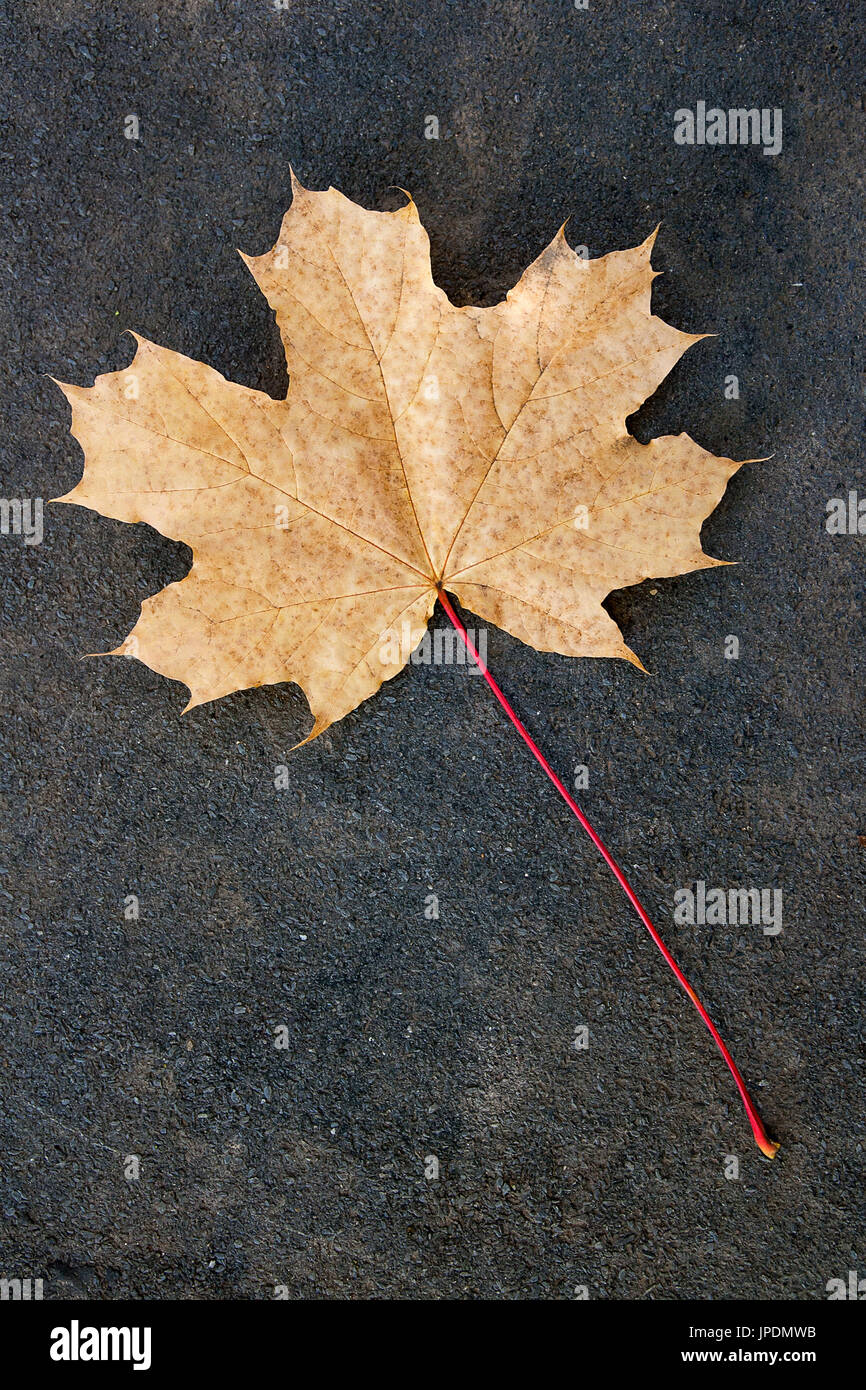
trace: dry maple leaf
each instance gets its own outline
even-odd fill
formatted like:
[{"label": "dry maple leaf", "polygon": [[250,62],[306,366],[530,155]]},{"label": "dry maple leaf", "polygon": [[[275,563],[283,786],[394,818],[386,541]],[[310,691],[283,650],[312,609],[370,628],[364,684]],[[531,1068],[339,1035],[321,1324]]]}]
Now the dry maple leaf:
[{"label": "dry maple leaf", "polygon": [[717,1043],[740,1091],[756,1140],[768,1157],[776,1152],[724,1042],[610,853],[533,741],[478,655],[449,600],[450,592],[471,610],[535,647],[572,656],[624,657],[641,666],[601,604],[612,589],[719,564],[702,552],[699,530],[740,464],[708,453],[684,434],[639,444],[625,423],[698,337],[672,328],[650,312],[653,235],[638,247],[587,262],[570,250],[562,229],[501,303],[491,308],[455,308],[431,278],[429,242],[412,201],[396,213],[367,212],[335,191],[308,192],[293,179],[293,201],[272,251],[246,261],[276,314],[291,379],[283,402],[230,382],[208,366],[142,340],[130,368],[98,377],[92,388],[61,386],[72,406],[72,430],[85,452],[85,476],[64,499],[128,522],[145,521],[194,552],[190,574],[145,602],[137,625],[115,654],[133,655],[190,688],[190,707],[240,689],[289,680],[302,686],[315,717],[312,739],[401,670],[422,637],[438,597],[516,728],[601,852]]},{"label": "dry maple leaf", "polygon": [[499,305],[456,309],[432,280],[428,239],[412,201],[397,212],[366,211],[335,191],[306,191],[293,178],[293,201],[271,252],[245,260],[276,314],[291,378],[285,401],[232,383],[210,367],[141,339],[129,368],[98,377],[92,388],[61,386],[72,407],[72,430],[85,452],[85,476],[63,500],[129,522],[143,521],[193,549],[191,573],[145,602],[134,630],[114,654],[132,655],[190,688],[189,708],[237,690],[285,680],[302,686],[315,716],[312,739],[399,672],[424,633],[440,590],[446,588],[473,612],[537,648],[573,656],[624,657],[640,665],[601,603],[611,591],[651,577],[671,576],[720,563],[702,552],[699,531],[739,464],[707,452],[684,434],[639,444],[624,424],[698,338],[669,326],[650,312],[652,235],[641,246],[587,262],[569,248],[562,229]]}]

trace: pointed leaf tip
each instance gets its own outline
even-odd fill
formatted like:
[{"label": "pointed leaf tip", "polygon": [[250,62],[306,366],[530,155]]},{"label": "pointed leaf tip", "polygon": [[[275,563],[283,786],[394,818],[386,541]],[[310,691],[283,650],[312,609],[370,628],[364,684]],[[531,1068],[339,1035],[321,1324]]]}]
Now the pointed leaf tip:
[{"label": "pointed leaf tip", "polygon": [[290,164],[290,183],[293,196],[307,193],[308,191],[298,178],[292,166]]}]

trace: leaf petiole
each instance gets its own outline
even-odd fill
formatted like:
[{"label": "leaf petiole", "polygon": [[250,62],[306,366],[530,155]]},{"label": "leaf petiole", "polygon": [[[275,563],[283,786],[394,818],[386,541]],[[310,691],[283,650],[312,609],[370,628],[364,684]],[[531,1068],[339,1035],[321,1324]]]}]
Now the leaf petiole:
[{"label": "leaf petiole", "polygon": [[492,676],[455,611],[444,589],[440,587],[439,598],[444,609],[502,708],[606,862],[679,983],[697,1010],[725,1061],[737,1086],[758,1147],[767,1158],[773,1158],[779,1147],[778,1143],[770,1139],[738,1069],[714,1023],[659,934],[622,871],[593,827],[539,749]]}]

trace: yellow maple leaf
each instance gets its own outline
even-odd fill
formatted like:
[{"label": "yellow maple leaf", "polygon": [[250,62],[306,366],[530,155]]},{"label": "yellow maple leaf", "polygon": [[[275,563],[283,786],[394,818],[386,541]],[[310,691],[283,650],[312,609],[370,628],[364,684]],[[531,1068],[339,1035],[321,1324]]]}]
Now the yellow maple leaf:
[{"label": "yellow maple leaf", "polygon": [[447,596],[537,648],[575,656],[623,657],[641,666],[601,604],[613,589],[722,563],[702,552],[699,530],[740,464],[711,455],[684,434],[639,444],[625,423],[698,337],[672,328],[650,312],[653,235],[639,246],[588,262],[570,250],[562,229],[501,303],[490,308],[456,308],[432,280],[428,239],[412,201],[395,213],[366,211],[336,192],[305,191],[293,177],[293,201],[272,251],[246,261],[276,314],[291,379],[284,402],[229,382],[212,368],[140,339],[130,368],[98,377],[92,388],[61,386],[72,406],[72,430],[86,452],[83,480],[63,499],[128,522],[144,521],[193,549],[191,573],[144,603],[137,626],[115,653],[133,655],[190,688],[190,707],[247,687],[292,680],[303,688],[315,717],[311,740],[400,671],[422,638],[438,596],[512,722],[597,847],[709,1029],[738,1086],[757,1143],[769,1158],[776,1151],[721,1036],[616,862],[490,676]]},{"label": "yellow maple leaf", "polygon": [[62,384],[86,461],[82,481],[62,499],[125,521],[143,521],[193,549],[191,573],[144,603],[137,626],[115,654],[132,654],[190,689],[188,708],[244,688],[291,680],[303,688],[315,717],[311,739],[358,705],[401,669],[421,639],[441,589],[533,647],[573,656],[623,657],[640,665],[601,603],[613,589],[722,563],[703,553],[699,531],[739,464],[707,452],[684,434],[639,444],[624,424],[698,338],[669,326],[650,311],[652,235],[639,246],[590,261],[577,256],[560,231],[500,305],[456,308],[432,280],[428,239],[412,201],[397,212],[366,211],[336,191],[308,192],[293,179],[293,201],[272,251],[245,261],[277,315],[291,381],[284,401],[235,384],[205,365],[141,339],[129,368],[98,377],[92,389]]}]

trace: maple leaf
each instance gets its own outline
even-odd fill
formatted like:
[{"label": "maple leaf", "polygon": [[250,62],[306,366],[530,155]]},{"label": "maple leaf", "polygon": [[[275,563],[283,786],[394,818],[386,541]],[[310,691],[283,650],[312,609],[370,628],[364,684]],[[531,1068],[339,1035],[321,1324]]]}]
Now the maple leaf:
[{"label": "maple leaf", "polygon": [[315,717],[312,739],[396,675],[422,637],[440,591],[448,590],[475,613],[535,647],[572,656],[623,657],[641,666],[601,604],[613,589],[722,563],[703,553],[699,531],[739,464],[707,452],[684,434],[638,443],[624,424],[700,335],[681,333],[650,312],[653,235],[637,247],[586,261],[572,251],[562,229],[501,303],[489,308],[455,307],[432,280],[428,239],[412,201],[396,212],[367,211],[333,190],[308,192],[293,178],[293,200],[272,251],[245,260],[276,314],[291,381],[284,401],[230,382],[214,369],[140,338],[130,367],[98,377],[90,389],[58,383],[72,406],[72,431],[86,453],[83,480],[62,499],[128,522],[144,521],[193,549],[189,575],[146,601],[132,633],[112,654],[133,655],[191,690],[188,708],[244,688],[288,680],[302,686]]},{"label": "maple leaf", "polygon": [[639,444],[625,423],[698,337],[671,327],[650,312],[653,234],[640,246],[587,262],[568,248],[563,229],[497,306],[456,308],[432,280],[428,239],[412,201],[392,214],[366,211],[336,192],[305,191],[293,177],[293,201],[271,252],[245,260],[276,314],[291,381],[283,402],[228,381],[211,368],[139,338],[130,368],[98,377],[91,389],[60,384],[72,407],[72,430],[86,453],[83,480],[63,499],[128,522],[144,521],[193,549],[190,574],[145,602],[138,623],[115,654],[133,655],[190,688],[189,708],[239,689],[286,680],[301,685],[316,721],[305,743],[350,711],[407,663],[439,599],[504,710],[603,856],[708,1028],[733,1075],[760,1149],[771,1158],[778,1146],[768,1135],[726,1045],[618,865],[510,706],[455,613],[449,595],[536,648],[576,656],[624,657],[641,666],[601,604],[613,589],[722,563],[702,552],[699,530],[740,464],[711,455],[684,434]]}]

